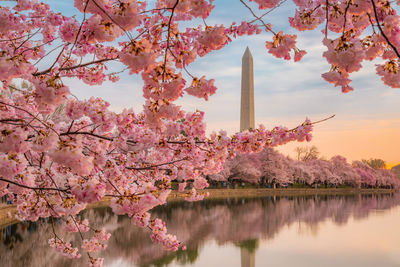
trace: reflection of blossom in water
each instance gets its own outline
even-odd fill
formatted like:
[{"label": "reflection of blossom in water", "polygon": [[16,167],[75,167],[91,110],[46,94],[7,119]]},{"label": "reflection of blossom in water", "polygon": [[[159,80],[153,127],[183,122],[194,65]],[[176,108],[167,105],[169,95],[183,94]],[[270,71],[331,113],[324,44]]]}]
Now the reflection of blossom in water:
[{"label": "reflection of blossom in water", "polygon": [[[5,243],[6,238],[0,243],[0,261],[3,267],[28,266],[83,266],[85,262],[80,260],[71,260],[57,254],[47,243],[48,239],[52,237],[51,225],[43,220],[38,223],[19,223],[18,225],[10,226],[8,227],[15,227],[13,234],[21,236],[21,242],[16,242],[13,249],[10,249]],[[77,244],[76,235],[70,235],[71,239],[67,239],[65,240],[73,244]],[[55,222],[56,229],[60,229],[62,225],[57,222]],[[36,231],[28,230],[36,227]],[[27,225],[27,228],[22,226],[20,225]]]},{"label": "reflection of blossom in water", "polygon": [[[130,218],[123,216],[115,216],[105,208],[88,210],[82,213],[82,219],[88,218],[92,221],[94,226],[105,225],[107,231],[112,235],[108,243],[108,249],[100,254],[105,258],[106,265],[119,260],[131,264],[135,263],[140,266],[146,266],[151,263],[157,266],[166,266],[175,259],[182,264],[195,261],[199,253],[199,249],[208,241],[214,240],[220,245],[232,243],[242,248],[249,247],[249,243],[257,245],[259,239],[272,239],[280,232],[282,228],[294,224],[299,224],[299,233],[317,235],[320,223],[328,219],[339,225],[346,224],[351,217],[357,220],[366,219],[373,210],[386,210],[398,205],[400,201],[400,195],[375,195],[321,196],[282,197],[275,197],[252,199],[213,200],[196,203],[172,203],[154,210],[154,215],[166,221],[170,233],[176,234],[189,248],[186,252],[171,253],[152,243],[146,230],[134,226]],[[13,232],[13,248],[10,249],[10,239],[3,238],[0,248],[0,261],[4,267],[19,266],[81,266],[85,264],[80,261],[73,261],[57,256],[47,245],[47,239],[51,237],[51,225],[43,221],[37,224],[20,224],[12,226]],[[75,246],[81,245],[77,235],[70,235],[68,240]],[[58,223],[55,228],[60,229],[62,225]]]},{"label": "reflection of blossom in water", "polygon": [[299,222],[298,225],[297,233],[300,235],[306,235],[304,236],[310,235],[314,237],[316,237],[318,234],[320,225],[318,224],[303,223]]}]

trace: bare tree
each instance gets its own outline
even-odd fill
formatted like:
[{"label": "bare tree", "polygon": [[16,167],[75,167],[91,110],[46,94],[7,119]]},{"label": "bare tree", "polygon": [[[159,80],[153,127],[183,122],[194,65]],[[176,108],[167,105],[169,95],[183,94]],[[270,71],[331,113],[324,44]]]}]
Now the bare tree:
[{"label": "bare tree", "polygon": [[363,162],[369,165],[371,168],[376,169],[386,169],[386,162],[384,160],[380,159],[376,159],[370,158],[369,160],[363,159],[362,158],[362,162]]},{"label": "bare tree", "polygon": [[316,159],[319,157],[320,153],[317,147],[315,146],[310,146],[312,147],[305,146],[307,147],[296,147],[295,149],[297,160],[306,161]]}]

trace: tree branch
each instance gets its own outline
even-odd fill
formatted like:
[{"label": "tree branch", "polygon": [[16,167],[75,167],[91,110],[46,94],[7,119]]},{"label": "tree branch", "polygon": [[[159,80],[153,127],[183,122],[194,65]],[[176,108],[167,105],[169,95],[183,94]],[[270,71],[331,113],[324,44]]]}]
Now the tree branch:
[{"label": "tree branch", "polygon": [[65,193],[69,192],[65,189],[54,188],[40,187],[32,187],[21,184],[18,183],[7,179],[1,178],[0,177],[0,181],[6,182],[20,187],[32,190],[37,190],[52,191],[67,192]]},{"label": "tree branch", "polygon": [[349,0],[347,3],[347,5],[345,9],[344,16],[344,22],[343,26],[342,37],[344,36],[346,27],[347,20],[347,16],[348,10],[352,0]]},{"label": "tree branch", "polygon": [[259,16],[257,16],[251,8],[251,7],[246,4],[243,0],[240,0],[240,1],[252,14],[256,19],[257,20],[258,20],[263,24],[266,29],[270,31],[275,35],[277,34],[272,30],[272,28],[267,25]]},{"label": "tree branch", "polygon": [[[105,58],[89,62],[80,64],[74,66],[66,67],[59,68],[60,71],[66,71],[71,70],[82,67],[85,67],[89,65],[96,64],[104,62],[118,59],[119,58],[118,56],[114,58]],[[32,73],[33,76],[38,76],[46,74],[51,71],[51,68],[50,68],[43,71]]]},{"label": "tree branch", "polygon": [[126,167],[126,169],[133,170],[146,170],[159,167],[166,165],[173,164],[179,162],[184,161],[188,159],[188,157],[183,158],[178,160],[176,160],[169,162],[163,163],[155,165],[151,165],[146,167]]},{"label": "tree branch", "polygon": [[371,0],[371,2],[373,6],[374,13],[377,24],[378,27],[382,35],[385,39],[389,45],[393,49],[396,54],[398,58],[400,58],[400,54],[396,47],[394,46],[384,32],[379,22],[378,17],[376,6],[374,0]]},{"label": "tree branch", "polygon": [[167,37],[166,45],[164,57],[163,72],[162,76],[163,82],[165,79],[166,67],[167,59],[167,55],[169,47],[170,39],[170,32],[172,20],[175,10],[175,9],[179,2],[179,0],[176,0],[175,4],[174,5],[171,9],[171,14],[169,18],[168,26]]}]

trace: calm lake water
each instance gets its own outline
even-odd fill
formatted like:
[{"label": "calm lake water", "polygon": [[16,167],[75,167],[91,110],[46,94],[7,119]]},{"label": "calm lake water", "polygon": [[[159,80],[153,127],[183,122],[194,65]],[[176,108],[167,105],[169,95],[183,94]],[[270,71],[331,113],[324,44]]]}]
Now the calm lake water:
[{"label": "calm lake water", "polygon": [[[177,235],[188,247],[187,251],[172,253],[164,251],[150,241],[148,231],[133,226],[128,217],[114,215],[107,209],[95,209],[83,212],[82,217],[89,218],[97,225],[104,225],[112,235],[108,243],[108,248],[101,256],[105,258],[106,266],[200,266],[204,267],[221,266],[240,266],[244,267],[257,266],[361,266],[365,267],[400,266],[400,195],[353,195],[336,197],[332,196],[273,197],[249,199],[236,199],[216,201],[208,200],[196,203],[172,203],[166,206],[157,208],[153,213],[166,221],[169,232]],[[85,266],[86,257],[82,260],[69,260],[58,255],[46,243],[52,232],[50,224],[45,221],[37,223],[26,223],[14,225],[1,230],[0,259],[0,266],[4,267],[35,266]],[[71,236],[72,243],[78,243],[78,236]],[[59,222],[56,228],[62,227]]]}]

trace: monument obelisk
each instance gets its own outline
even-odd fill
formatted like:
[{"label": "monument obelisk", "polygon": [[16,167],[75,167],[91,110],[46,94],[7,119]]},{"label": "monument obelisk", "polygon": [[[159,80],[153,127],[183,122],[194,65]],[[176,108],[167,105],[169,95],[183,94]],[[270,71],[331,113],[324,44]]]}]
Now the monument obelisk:
[{"label": "monument obelisk", "polygon": [[247,47],[244,54],[242,58],[242,66],[241,89],[241,103],[240,126],[240,131],[248,130],[250,128],[255,128],[254,109],[254,83],[253,62],[253,58],[251,53],[248,47]]}]

